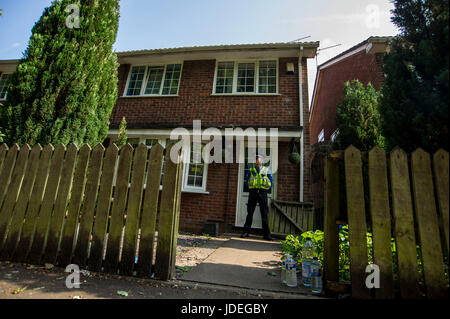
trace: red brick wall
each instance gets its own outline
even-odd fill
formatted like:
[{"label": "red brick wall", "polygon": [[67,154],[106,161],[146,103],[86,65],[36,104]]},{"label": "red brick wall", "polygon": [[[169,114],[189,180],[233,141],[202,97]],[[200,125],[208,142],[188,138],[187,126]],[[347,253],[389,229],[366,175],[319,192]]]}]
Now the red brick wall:
[{"label": "red brick wall", "polygon": [[354,55],[339,62],[320,71],[320,77],[317,89],[316,99],[310,125],[311,125],[310,132],[311,136],[310,141],[311,145],[317,143],[317,138],[322,129],[324,129],[325,141],[330,141],[330,137],[336,129],[335,120],[337,105],[342,102],[344,83],[352,80],[357,79],[365,85],[370,81],[377,91],[381,88],[383,81],[383,77],[381,69],[382,63],[381,59],[377,58],[380,55],[370,54],[366,54],[366,50],[362,50]]},{"label": "red brick wall", "polygon": [[[239,164],[210,164],[208,168],[207,185],[206,189],[209,194],[186,193],[182,193],[180,219],[180,231],[197,232],[202,232],[204,223],[210,220],[212,220],[220,223],[221,232],[233,230],[235,224],[239,171]],[[279,200],[285,200],[298,201],[299,197],[299,166],[290,163],[288,159],[289,143],[285,142],[279,142],[279,165],[277,181],[277,195]]]},{"label": "red brick wall", "polygon": [[[112,127],[117,127],[121,119],[125,115],[128,128],[143,128],[191,126],[193,120],[202,119],[202,128],[233,125],[238,126],[296,128],[300,127],[298,80],[298,60],[294,58],[280,58],[279,63],[279,96],[212,96],[215,67],[215,60],[193,61],[184,61],[178,97],[119,97],[111,119]],[[202,232],[205,221],[212,220],[220,222],[221,231],[231,231],[235,224],[239,164],[211,164],[208,168],[207,185],[206,190],[210,194],[182,193],[180,219],[179,227],[181,231]],[[299,166],[289,163],[290,142],[279,143],[279,163],[277,193],[278,199],[298,201],[300,188],[299,176],[300,172]],[[303,93],[304,145],[305,156],[309,155],[309,114],[306,58],[302,62]],[[304,201],[311,201],[309,162],[305,160],[304,173]],[[121,65],[119,69],[119,96],[123,96],[130,65]],[[286,74],[286,62],[294,62],[295,70],[293,75]]]},{"label": "red brick wall", "polygon": [[[151,126],[166,126],[170,127],[187,126],[192,126],[192,120],[201,119],[203,127],[228,125],[272,127],[299,127],[298,78],[297,58],[279,58],[279,95],[273,96],[212,96],[215,67],[215,60],[192,61],[184,61],[178,97],[123,97],[130,65],[121,65],[119,69],[119,97],[111,119],[112,128],[118,126],[123,116],[126,117],[128,128],[143,128]],[[296,68],[295,73],[291,75],[286,74],[286,62],[293,62]],[[306,58],[303,62],[304,78],[306,80]]]}]

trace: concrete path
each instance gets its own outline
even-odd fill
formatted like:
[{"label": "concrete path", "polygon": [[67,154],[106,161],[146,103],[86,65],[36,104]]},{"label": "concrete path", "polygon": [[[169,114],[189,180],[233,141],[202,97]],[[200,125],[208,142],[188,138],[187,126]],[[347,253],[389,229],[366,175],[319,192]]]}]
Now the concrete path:
[{"label": "concrete path", "polygon": [[280,292],[298,293],[312,295],[310,291],[302,286],[291,288],[281,283],[281,267],[280,260],[281,250],[280,243],[275,241],[271,242],[253,238],[242,239],[233,237],[226,242],[201,263],[181,277],[181,280],[224,285],[261,290]]}]

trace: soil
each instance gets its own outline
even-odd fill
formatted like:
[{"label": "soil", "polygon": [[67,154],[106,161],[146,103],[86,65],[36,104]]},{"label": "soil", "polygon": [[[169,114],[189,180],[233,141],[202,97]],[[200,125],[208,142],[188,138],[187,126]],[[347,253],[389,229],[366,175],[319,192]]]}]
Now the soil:
[{"label": "soil", "polygon": [[225,234],[218,237],[212,237],[203,235],[199,235],[187,233],[180,233],[178,236],[177,257],[176,262],[176,278],[180,278],[183,274],[199,264],[218,248],[226,242],[231,237]]}]

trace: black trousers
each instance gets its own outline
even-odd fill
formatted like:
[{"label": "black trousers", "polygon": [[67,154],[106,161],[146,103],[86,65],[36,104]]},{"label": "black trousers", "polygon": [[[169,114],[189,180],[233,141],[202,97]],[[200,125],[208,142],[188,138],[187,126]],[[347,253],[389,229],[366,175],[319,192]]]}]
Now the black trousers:
[{"label": "black trousers", "polygon": [[267,191],[263,190],[250,190],[249,195],[247,207],[247,214],[246,221],[244,225],[244,232],[249,233],[250,231],[253,220],[253,216],[257,203],[259,204],[261,215],[263,232],[264,236],[270,235],[270,230],[268,224],[268,204]]}]

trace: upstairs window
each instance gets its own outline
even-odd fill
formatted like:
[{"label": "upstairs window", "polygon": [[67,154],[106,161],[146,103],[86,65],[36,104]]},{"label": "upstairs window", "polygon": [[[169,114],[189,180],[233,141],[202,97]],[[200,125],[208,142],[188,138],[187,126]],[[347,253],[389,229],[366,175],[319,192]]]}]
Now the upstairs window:
[{"label": "upstairs window", "polygon": [[216,88],[216,93],[232,93],[233,87],[234,62],[219,62],[217,67]]},{"label": "upstairs window", "polygon": [[258,89],[259,93],[276,93],[277,89],[277,66],[276,61],[260,61],[259,64],[259,81],[258,79],[259,84]]},{"label": "upstairs window", "polygon": [[277,60],[261,60],[259,61],[223,61],[217,63],[215,77],[214,94],[278,94],[278,64]]},{"label": "upstairs window", "polygon": [[179,87],[181,74],[181,64],[168,64],[164,65],[138,66],[133,66],[130,71],[128,83],[127,82],[126,96],[154,96],[177,95]]},{"label": "upstairs window", "polygon": [[255,92],[255,63],[238,63],[238,69],[237,88],[237,92],[243,92],[250,93]]},{"label": "upstairs window", "polygon": [[2,73],[0,76],[0,100],[6,100],[8,85],[10,74],[8,74]]}]

